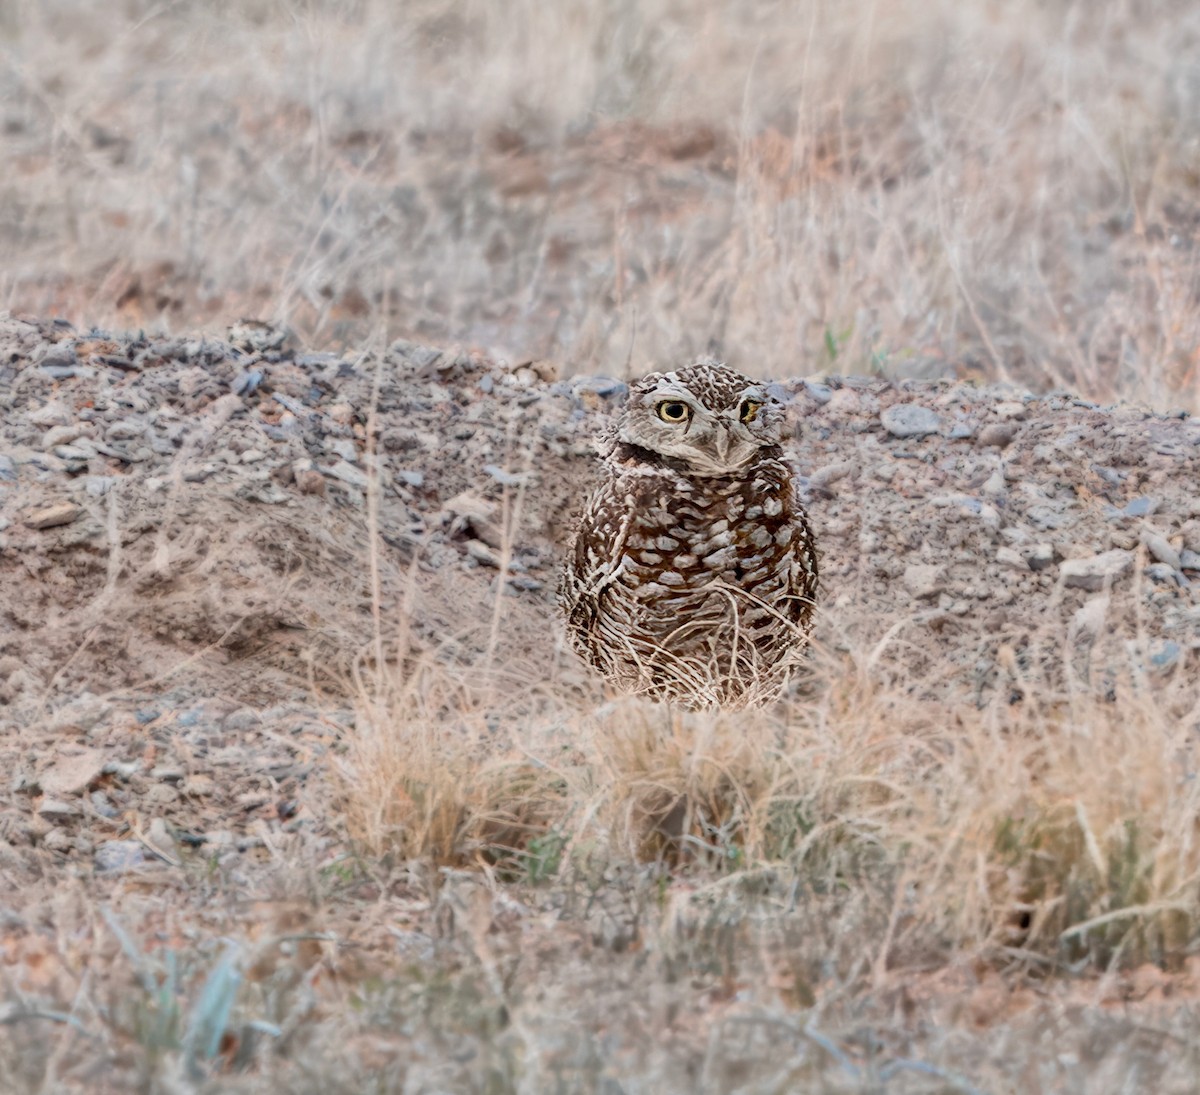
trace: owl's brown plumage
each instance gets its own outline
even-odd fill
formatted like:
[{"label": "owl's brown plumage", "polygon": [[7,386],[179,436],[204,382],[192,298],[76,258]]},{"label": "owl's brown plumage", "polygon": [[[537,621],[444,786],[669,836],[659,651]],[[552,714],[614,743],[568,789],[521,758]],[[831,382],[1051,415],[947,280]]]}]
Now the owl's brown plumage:
[{"label": "owl's brown plumage", "polygon": [[565,561],[559,595],[572,639],[578,651],[618,688],[693,708],[740,707],[768,702],[780,693],[810,631],[818,572],[814,538],[780,443],[784,409],[764,386],[716,362],[702,361],[673,373],[648,375],[631,388],[628,402],[603,447],[602,479],[590,498]]}]

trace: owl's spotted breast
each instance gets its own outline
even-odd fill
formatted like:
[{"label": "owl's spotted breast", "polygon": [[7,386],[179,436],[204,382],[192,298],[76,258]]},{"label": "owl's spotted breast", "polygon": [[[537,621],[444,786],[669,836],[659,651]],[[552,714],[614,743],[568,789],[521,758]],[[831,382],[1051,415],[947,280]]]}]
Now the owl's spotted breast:
[{"label": "owl's spotted breast", "polygon": [[576,648],[617,687],[694,707],[736,707],[768,700],[777,695],[807,638],[817,580],[817,561],[811,530],[793,491],[790,468],[773,445],[736,476],[693,476],[671,462],[616,450],[580,525],[564,577],[563,598]]}]

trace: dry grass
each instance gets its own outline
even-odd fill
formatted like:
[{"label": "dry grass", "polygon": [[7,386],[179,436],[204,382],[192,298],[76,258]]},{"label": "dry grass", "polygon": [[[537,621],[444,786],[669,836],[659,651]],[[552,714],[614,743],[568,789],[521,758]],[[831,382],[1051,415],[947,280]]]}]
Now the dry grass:
[{"label": "dry grass", "polygon": [[499,8],[456,0],[382,3],[156,5],[137,0],[114,10],[17,0],[0,17],[1,156],[9,167],[0,183],[0,306],[65,313],[74,320],[192,328],[255,312],[291,322],[309,339],[354,340],[384,321],[393,332],[496,346],[515,356],[551,357],[579,370],[615,372],[711,350],[763,374],[838,372],[953,373],[1009,378],[1030,386],[1196,407],[1200,332],[1195,242],[1198,130],[1192,105],[1200,82],[1200,14],[1184,0],[1094,5],[866,0],[850,4],[512,3]]},{"label": "dry grass", "polygon": [[1199,939],[1200,849],[1194,835],[1200,811],[1190,744],[1200,718],[1200,694],[1185,667],[1160,680],[1117,668],[1100,686],[1051,686],[1043,669],[1013,669],[1013,683],[980,706],[973,690],[956,680],[916,686],[892,653],[895,632],[875,641],[860,636],[847,651],[818,650],[800,691],[774,710],[710,715],[675,712],[646,702],[546,695],[539,703],[497,703],[493,680],[469,666],[441,664],[436,652],[364,679],[359,729],[347,758],[346,808],[353,833],[372,854],[497,870],[503,878],[537,882],[588,873],[596,865],[658,865],[681,877],[710,880],[736,871],[768,872],[830,895],[863,886],[894,904],[889,931],[874,959],[881,970],[927,950],[1046,970],[1076,966],[1081,957],[1095,970],[1149,961],[1177,967]]}]

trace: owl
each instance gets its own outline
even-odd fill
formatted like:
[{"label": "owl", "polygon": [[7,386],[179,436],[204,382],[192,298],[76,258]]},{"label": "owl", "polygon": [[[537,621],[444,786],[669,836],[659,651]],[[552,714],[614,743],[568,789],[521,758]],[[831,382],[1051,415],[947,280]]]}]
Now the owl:
[{"label": "owl", "polygon": [[603,460],[600,481],[590,497],[564,561],[558,596],[572,641],[578,652],[618,689],[693,709],[751,707],[775,700],[808,641],[818,580],[818,564],[813,532],[796,492],[792,470],[781,446],[785,409],[766,387],[714,361],[704,360],[670,373],[653,373],[632,385],[626,406],[599,446]]}]

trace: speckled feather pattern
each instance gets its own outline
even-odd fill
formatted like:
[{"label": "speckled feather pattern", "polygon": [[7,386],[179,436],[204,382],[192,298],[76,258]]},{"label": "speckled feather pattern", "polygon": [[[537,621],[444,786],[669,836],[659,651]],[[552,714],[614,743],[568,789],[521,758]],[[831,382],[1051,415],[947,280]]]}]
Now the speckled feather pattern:
[{"label": "speckled feather pattern", "polygon": [[[818,570],[813,532],[793,489],[792,470],[778,443],[764,443],[746,465],[727,475],[695,474],[685,461],[624,442],[616,432],[607,446],[601,479],[587,505],[565,563],[560,595],[572,639],[578,651],[617,688],[693,708],[734,708],[771,701],[783,689],[788,672],[805,647],[811,625]],[[664,376],[683,386],[707,409],[724,413],[737,406],[754,381],[715,363],[701,363],[673,374],[652,374],[632,387],[629,413],[635,413],[635,398],[652,391]]]}]

